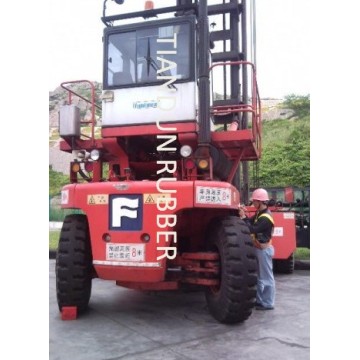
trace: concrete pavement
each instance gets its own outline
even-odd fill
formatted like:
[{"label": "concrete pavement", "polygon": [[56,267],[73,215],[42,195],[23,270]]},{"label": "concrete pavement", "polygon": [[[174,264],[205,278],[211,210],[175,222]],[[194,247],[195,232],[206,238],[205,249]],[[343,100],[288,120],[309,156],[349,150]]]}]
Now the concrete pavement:
[{"label": "concrete pavement", "polygon": [[254,310],[249,319],[243,323],[234,325],[221,325],[208,313],[203,292],[189,292],[185,293],[173,292],[143,292],[117,287],[114,282],[94,279],[89,311],[76,320],[66,321],[61,320],[56,300],[55,273],[55,260],[49,259],[49,284],[50,309],[49,318],[49,340],[50,360],[194,360],[202,359],[213,360],[273,360],[310,360],[310,270],[296,270],[292,275],[276,275],[277,292],[275,309],[271,311]]}]

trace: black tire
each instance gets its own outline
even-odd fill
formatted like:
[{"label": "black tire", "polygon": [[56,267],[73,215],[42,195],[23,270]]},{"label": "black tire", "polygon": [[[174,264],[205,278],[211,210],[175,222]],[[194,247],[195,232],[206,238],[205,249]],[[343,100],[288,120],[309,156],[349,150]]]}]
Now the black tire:
[{"label": "black tire", "polygon": [[273,270],[275,273],[284,274],[290,274],[294,272],[295,264],[294,252],[286,259],[274,259],[273,262]]},{"label": "black tire", "polygon": [[60,313],[63,306],[72,306],[77,307],[77,312],[82,313],[87,309],[91,293],[92,275],[93,273],[91,248],[88,223],[86,216],[81,214],[75,214],[66,216],[61,230],[58,248],[56,258],[56,282],[57,300]]},{"label": "black tire", "polygon": [[236,323],[244,321],[251,315],[256,299],[257,269],[257,262],[255,253],[255,249],[252,243],[248,228],[242,220],[235,216],[229,216],[222,218],[218,218],[213,221],[208,233],[208,250],[218,252],[220,256],[220,285],[217,287],[210,287],[206,289],[205,295],[209,310],[212,316],[221,323]]}]

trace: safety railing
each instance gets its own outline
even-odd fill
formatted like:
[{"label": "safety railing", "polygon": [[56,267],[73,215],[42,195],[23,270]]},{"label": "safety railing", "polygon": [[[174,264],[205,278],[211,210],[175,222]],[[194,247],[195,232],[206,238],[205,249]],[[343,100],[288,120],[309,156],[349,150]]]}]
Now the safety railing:
[{"label": "safety railing", "polygon": [[[80,134],[84,137],[90,139],[94,144],[95,140],[95,128],[96,122],[95,113],[95,108],[102,110],[100,106],[96,105],[96,99],[95,88],[94,84],[90,81],[86,80],[77,80],[73,81],[69,81],[61,83],[61,87],[67,91],[68,91],[68,105],[72,104],[72,96],[74,95],[83,100],[91,105],[91,120],[87,121],[83,120],[81,122],[82,125],[90,124],[90,128],[91,136],[84,134]],[[87,99],[72,89],[71,89],[65,85],[78,84],[80,83],[86,83],[90,85],[91,89],[91,99]]]},{"label": "safety railing", "polygon": [[213,64],[209,69],[211,71],[218,66],[237,66],[242,65],[251,67],[252,72],[251,75],[252,84],[251,89],[251,103],[247,104],[239,104],[223,105],[213,106],[210,111],[211,115],[215,116],[218,115],[223,115],[231,113],[244,113],[246,112],[251,114],[251,120],[252,132],[255,144],[261,154],[261,104],[259,92],[257,83],[255,67],[253,63],[246,61],[231,61],[229,62],[221,62]]}]

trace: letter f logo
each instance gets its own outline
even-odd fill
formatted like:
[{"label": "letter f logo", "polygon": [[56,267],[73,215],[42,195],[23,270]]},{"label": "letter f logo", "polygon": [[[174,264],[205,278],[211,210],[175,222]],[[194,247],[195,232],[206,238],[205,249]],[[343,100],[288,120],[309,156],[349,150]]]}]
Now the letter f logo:
[{"label": "letter f logo", "polygon": [[[111,202],[111,228],[121,228],[121,230],[140,230],[142,221],[141,217],[138,215],[142,216],[141,208],[139,208],[139,196],[134,197],[130,195],[129,197],[122,196],[113,198]],[[128,219],[136,219],[132,221]]]}]

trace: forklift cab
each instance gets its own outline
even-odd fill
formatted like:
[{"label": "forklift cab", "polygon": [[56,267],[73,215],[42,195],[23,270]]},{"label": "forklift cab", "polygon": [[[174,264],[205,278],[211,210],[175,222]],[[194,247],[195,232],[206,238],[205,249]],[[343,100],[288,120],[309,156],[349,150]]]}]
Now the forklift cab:
[{"label": "forklift cab", "polygon": [[196,120],[196,105],[197,91],[194,61],[195,57],[195,16],[188,16],[179,18],[154,21],[148,21],[135,24],[104,28],[104,39],[103,104],[102,127],[108,127],[150,124],[154,124],[158,121],[167,122],[184,122]]}]

